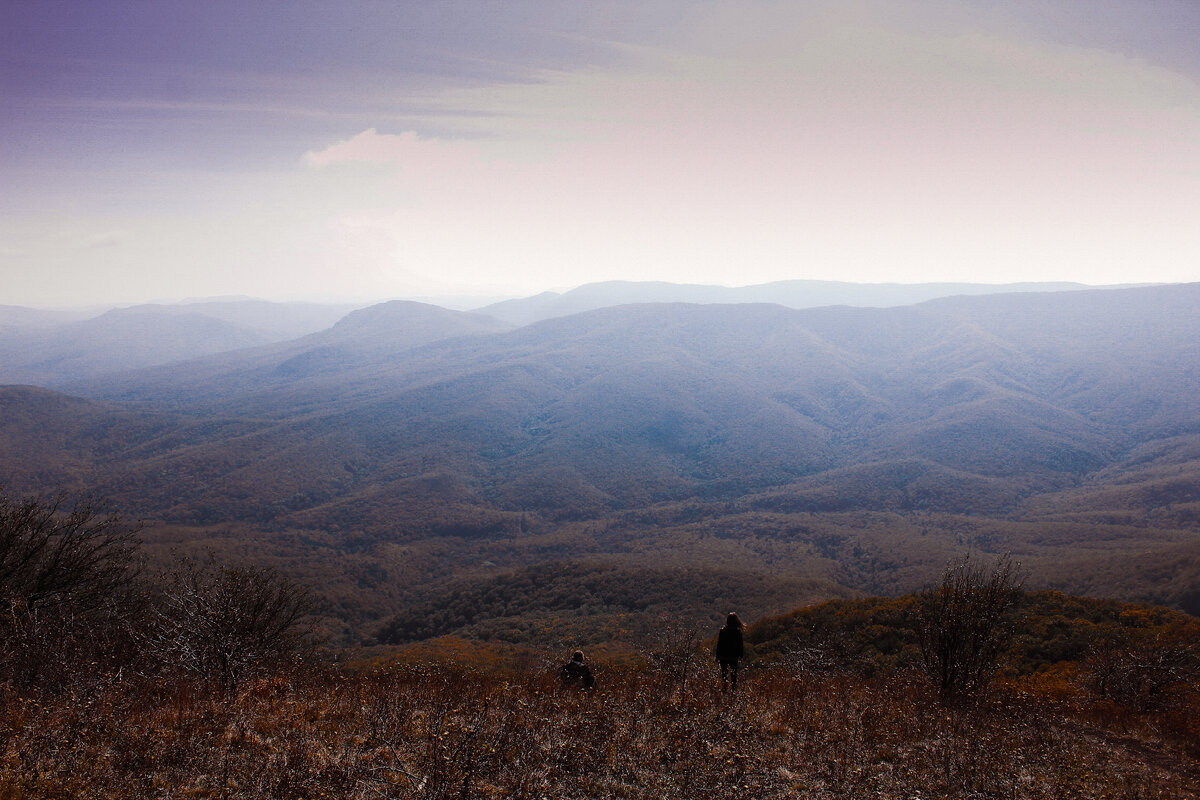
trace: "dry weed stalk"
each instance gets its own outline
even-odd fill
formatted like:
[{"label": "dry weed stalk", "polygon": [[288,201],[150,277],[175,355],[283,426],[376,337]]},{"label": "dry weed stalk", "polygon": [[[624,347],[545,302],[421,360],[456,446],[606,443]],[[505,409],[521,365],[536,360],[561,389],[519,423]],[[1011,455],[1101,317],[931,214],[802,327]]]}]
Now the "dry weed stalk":
[{"label": "dry weed stalk", "polygon": [[1143,750],[1121,738],[1082,734],[1080,720],[1035,696],[997,691],[991,700],[970,706],[947,705],[915,674],[872,679],[778,669],[751,673],[735,698],[720,696],[716,674],[697,674],[680,695],[677,673],[612,668],[597,691],[583,694],[559,686],[553,674],[500,674],[452,666],[426,665],[358,673],[327,670],[253,678],[235,695],[194,680],[154,686],[131,676],[42,702],[10,687],[0,688],[0,798],[96,797],[101,798],[203,797],[208,798],[567,798],[872,797],[1145,798],[1179,800],[1200,796],[1200,778],[1178,750]]}]

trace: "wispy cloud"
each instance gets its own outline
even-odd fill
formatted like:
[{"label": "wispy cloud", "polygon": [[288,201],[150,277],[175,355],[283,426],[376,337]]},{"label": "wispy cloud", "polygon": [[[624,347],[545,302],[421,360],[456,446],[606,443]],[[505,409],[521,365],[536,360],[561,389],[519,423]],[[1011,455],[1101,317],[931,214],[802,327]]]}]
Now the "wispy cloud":
[{"label": "wispy cloud", "polygon": [[[1023,0],[1005,4],[855,1],[838,3],[678,3],[632,29],[612,20],[550,34],[506,33],[512,41],[539,42],[536,57],[467,32],[450,60],[425,53],[388,79],[387,62],[351,57],[360,79],[343,65],[301,64],[291,55],[275,73],[262,57],[212,69],[193,82],[178,65],[126,92],[41,94],[38,103],[58,103],[43,129],[96,185],[30,186],[65,217],[42,216],[46,227],[84,218],[90,231],[127,230],[132,236],[120,250],[128,263],[150,263],[166,253],[194,296],[219,279],[246,282],[250,274],[287,275],[288,284],[388,295],[440,286],[504,285],[521,292],[612,277],[744,283],[799,276],[872,280],[975,280],[1070,279],[1091,282],[1200,278],[1184,254],[1200,250],[1200,90],[1180,54],[1159,60],[1132,46],[1102,46],[1130,38],[1056,4],[1036,16]],[[1093,15],[1131,18],[1121,0],[1099,0]],[[263,285],[213,287],[215,293],[271,294]],[[1050,10],[1065,16],[1072,35],[1051,35]],[[0,234],[27,224],[32,211],[0,222]],[[41,260],[69,269],[61,252],[47,245]]]}]

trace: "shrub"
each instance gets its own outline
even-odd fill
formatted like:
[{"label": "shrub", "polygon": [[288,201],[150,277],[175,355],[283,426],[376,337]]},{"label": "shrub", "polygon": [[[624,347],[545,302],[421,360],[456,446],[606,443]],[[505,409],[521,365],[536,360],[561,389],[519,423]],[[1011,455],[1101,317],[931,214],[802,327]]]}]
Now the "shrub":
[{"label": "shrub", "polygon": [[0,494],[0,663],[5,677],[24,685],[45,684],[69,678],[74,662],[87,663],[119,657],[129,639],[132,620],[141,609],[136,558],[140,525],[128,524],[91,495],[72,500],[62,494],[53,497],[16,500]]},{"label": "shrub", "polygon": [[916,604],[916,627],[924,671],[945,698],[968,698],[985,689],[999,667],[1002,654],[1013,637],[1015,627],[1011,612],[1020,594],[1021,580],[1013,563],[1007,556],[999,558],[990,569],[972,563],[968,554],[945,569],[940,586],[921,593]]},{"label": "shrub", "polygon": [[309,591],[274,570],[254,567],[202,567],[188,560],[168,576],[155,612],[155,621],[148,634],[150,650],[164,666],[199,676],[230,692],[261,668],[295,654],[307,638],[304,622],[314,606]]},{"label": "shrub", "polygon": [[1092,647],[1085,662],[1085,675],[1090,688],[1101,698],[1118,701],[1139,710],[1160,709],[1181,688],[1190,688],[1200,683],[1200,643],[1196,636],[1196,624],[1177,623],[1169,627],[1139,628],[1126,628],[1112,634]]}]

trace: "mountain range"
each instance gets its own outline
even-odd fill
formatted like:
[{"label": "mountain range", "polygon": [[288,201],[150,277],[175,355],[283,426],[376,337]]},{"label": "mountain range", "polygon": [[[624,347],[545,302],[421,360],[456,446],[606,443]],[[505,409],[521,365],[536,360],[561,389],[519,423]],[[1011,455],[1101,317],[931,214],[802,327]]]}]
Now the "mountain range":
[{"label": "mountain range", "polygon": [[[91,377],[290,340],[324,330],[358,307],[346,304],[276,303],[246,297],[196,298],[176,303],[156,303],[107,309],[40,309],[0,305],[0,383],[60,386]],[[880,307],[904,305],[944,296],[1029,292],[1077,291],[1094,287],[1071,283],[1037,283],[998,285],[949,283],[929,284],[857,284],[827,281],[788,281],[740,287],[728,287],[647,282],[614,281],[584,285],[562,293],[555,292],[491,303],[476,312],[512,326],[618,305],[655,302],[716,303],[769,302],[797,309],[839,304],[860,307]],[[469,298],[454,297],[446,303],[426,302],[455,309],[469,307]]]},{"label": "mountain range", "polygon": [[600,308],[637,303],[670,303],[677,302],[699,304],[772,303],[795,309],[840,305],[860,307],[889,307],[907,305],[942,297],[969,295],[1072,291],[1094,288],[1083,284],[1046,282],[1003,284],[943,283],[901,284],[864,284],[834,281],[788,280],[738,287],[657,282],[613,281],[588,284],[563,292],[545,292],[529,297],[501,301],[477,309],[482,313],[519,325]]},{"label": "mountain range", "polygon": [[[529,323],[400,300],[354,311],[322,330],[182,361],[140,366],[143,357],[126,353],[119,372],[62,368],[48,388],[0,387],[0,478],[12,492],[93,489],[129,513],[151,520],[152,545],[241,552],[284,567],[321,585],[351,635],[413,636],[467,630],[483,636],[537,637],[535,621],[572,617],[589,636],[612,635],[613,618],[633,629],[655,613],[720,614],[732,605],[766,614],[807,599],[912,590],[963,549],[1017,555],[1040,585],[1200,609],[1200,383],[1200,284],[961,296],[888,307],[791,308],[775,303],[639,303],[604,307]],[[435,632],[394,617],[431,604],[477,610],[444,616]],[[495,602],[517,585],[550,597]]]},{"label": "mountain range", "polygon": [[0,380],[6,383],[54,386],[84,378],[288,340],[329,327],[351,310],[354,306],[271,302],[249,299],[200,301],[175,304],[148,304],[107,310],[93,317],[80,312],[29,309],[10,306],[0,307]]}]

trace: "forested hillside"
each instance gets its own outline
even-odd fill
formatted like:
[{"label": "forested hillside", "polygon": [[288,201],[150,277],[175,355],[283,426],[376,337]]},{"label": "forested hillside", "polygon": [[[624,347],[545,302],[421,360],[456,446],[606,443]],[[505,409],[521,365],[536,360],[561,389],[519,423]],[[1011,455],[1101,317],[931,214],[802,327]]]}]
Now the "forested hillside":
[{"label": "forested hillside", "polygon": [[[85,488],[110,498],[123,512],[150,520],[150,549],[203,548],[247,554],[320,584],[353,635],[373,638],[391,617],[454,599],[463,612],[431,622],[428,632],[504,630],[513,641],[545,636],[524,622],[486,623],[533,613],[575,620],[587,639],[619,639],[642,623],[613,626],[610,612],[646,616],[675,610],[703,619],[734,605],[756,615],[784,611],[799,602],[862,592],[901,593],[921,585],[963,550],[1015,553],[1042,586],[1196,608],[1200,536],[1200,285],[958,297],[902,307],[793,309],[772,305],[620,305],[516,328],[484,316],[411,303],[391,303],[352,313],[332,328],[300,339],[72,384],[70,396],[27,388],[0,388],[4,483],[16,493]],[[547,571],[515,614],[478,595],[479,587],[519,585],[530,568]],[[594,577],[626,586],[618,598],[594,597]],[[584,598],[575,607],[539,594],[551,588]],[[733,587],[716,597],[702,588],[715,583]]]}]

